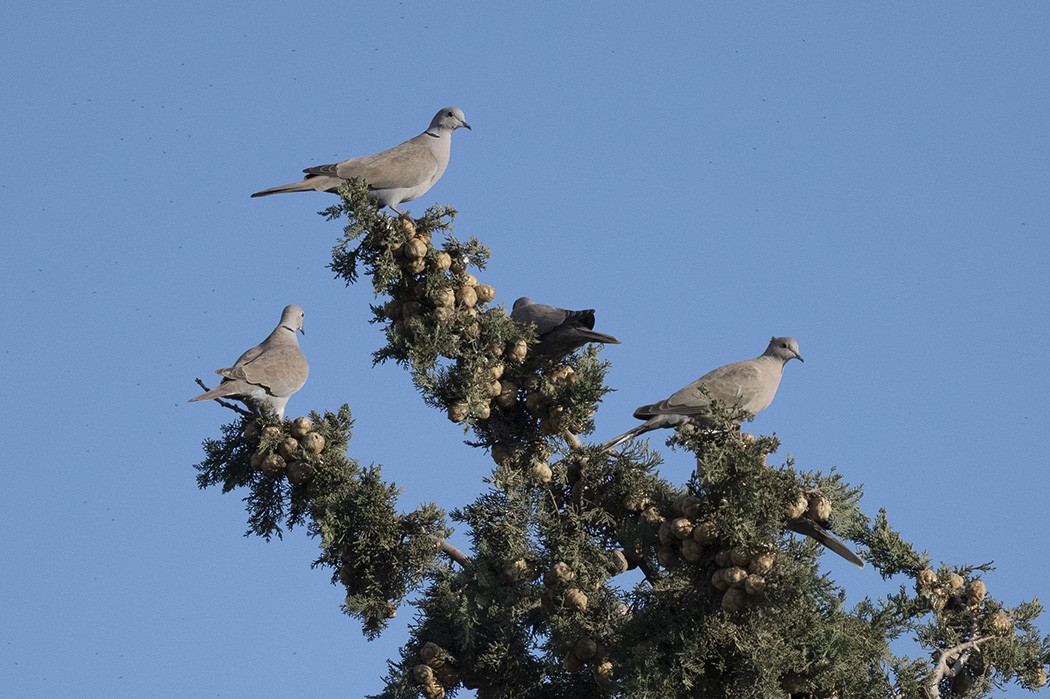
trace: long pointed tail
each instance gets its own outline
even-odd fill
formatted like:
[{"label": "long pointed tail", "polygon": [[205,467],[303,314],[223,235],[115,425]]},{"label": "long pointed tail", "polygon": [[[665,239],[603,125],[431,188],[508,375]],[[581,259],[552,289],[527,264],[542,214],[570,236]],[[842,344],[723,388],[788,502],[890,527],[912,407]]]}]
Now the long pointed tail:
[{"label": "long pointed tail", "polygon": [[603,443],[601,446],[605,451],[609,451],[622,443],[635,438],[640,435],[652,430],[665,428],[676,427],[689,421],[689,418],[681,415],[658,415],[648,419],[643,423],[622,434]]},{"label": "long pointed tail", "polygon": [[836,554],[857,566],[863,568],[865,563],[842,542],[837,539],[827,530],[812,520],[806,517],[801,517],[787,522],[787,527],[793,531],[804,535],[813,539]]},{"label": "long pointed tail", "polygon": [[315,191],[315,187],[313,183],[309,183],[306,179],[299,182],[282,185],[259,191],[250,195],[251,198],[266,196],[274,194],[290,192]]},{"label": "long pointed tail", "polygon": [[588,330],[580,328],[575,331],[579,338],[584,339],[588,342],[595,342],[607,344],[621,344],[621,342],[616,338],[610,335],[591,330]]}]

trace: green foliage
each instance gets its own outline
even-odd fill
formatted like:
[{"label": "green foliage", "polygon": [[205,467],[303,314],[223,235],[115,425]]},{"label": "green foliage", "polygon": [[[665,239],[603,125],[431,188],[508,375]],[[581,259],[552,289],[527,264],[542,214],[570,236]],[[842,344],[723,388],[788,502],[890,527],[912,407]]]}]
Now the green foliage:
[{"label": "green foliage", "polygon": [[[343,405],[337,413],[311,413],[309,418],[279,421],[272,416],[245,418],[222,427],[223,439],[205,441],[206,460],[196,466],[200,488],[222,483],[224,493],[241,486],[247,489],[249,533],[269,538],[297,525],[308,523],[309,534],[319,538],[322,552],[314,564],[334,569],[333,579],[346,586],[345,612],[362,620],[365,633],[373,637],[383,629],[405,597],[438,567],[436,543],[448,535],[443,512],[429,504],[403,516],[396,510],[397,487],[382,481],[379,467],[362,468],[345,454],[353,426],[349,406]],[[323,446],[315,452],[309,449],[307,434],[320,435]]]},{"label": "green foliage", "polygon": [[[981,578],[991,566],[943,566],[937,570],[890,526],[885,510],[870,519],[860,508],[862,492],[835,470],[800,470],[791,458],[771,464],[779,441],[738,431],[749,415],[717,405],[708,424],[682,426],[667,440],[672,448],[694,454],[696,467],[684,484],[660,476],[661,456],[640,440],[612,453],[581,442],[606,391],[607,364],[592,347],[561,358],[539,358],[528,351],[538,339],[493,303],[496,292],[467,271],[483,269],[490,252],[473,237],[463,243],[451,234],[454,209],[435,206],[418,219],[391,219],[370,205],[362,182],[350,182],[324,216],[349,220],[329,267],[349,285],[366,273],[379,300],[372,310],[385,339],[373,361],[392,360],[409,370],[423,400],[472,433],[471,446],[489,451],[495,465],[476,501],[449,516],[471,539],[469,558],[444,544],[450,532],[443,513],[432,505],[399,514],[396,485],[383,481],[379,466],[362,468],[345,454],[352,427],[348,408],[311,417],[326,446],[317,454],[287,448],[296,423],[267,418],[225,425],[222,438],[205,441],[206,460],[197,466],[200,487],[245,488],[250,532],[267,538],[304,522],[322,546],[318,560],[346,590],[344,610],[361,620],[369,638],[381,632],[399,605],[411,596],[418,614],[399,658],[390,660],[382,697],[440,697],[471,687],[484,697],[981,697],[1011,681],[1032,690],[1044,683],[1050,645],[1033,623],[1043,610],[1035,600],[1009,608],[989,594]],[[904,579],[897,592],[847,608],[843,590],[820,572],[821,545],[788,530],[802,521],[814,523],[859,546],[867,562],[886,580]],[[905,637],[915,642],[917,657],[894,655],[889,642]],[[290,460],[283,466],[268,458],[284,449]],[[442,546],[455,563],[440,558]]]}]

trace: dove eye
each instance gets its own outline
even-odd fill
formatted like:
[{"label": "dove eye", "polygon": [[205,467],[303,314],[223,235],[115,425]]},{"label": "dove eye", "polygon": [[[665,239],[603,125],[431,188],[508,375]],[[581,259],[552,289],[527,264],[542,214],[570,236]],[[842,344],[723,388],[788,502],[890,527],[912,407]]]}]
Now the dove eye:
[{"label": "dove eye", "polygon": [[780,346],[783,348],[787,348],[787,344],[782,342]]}]

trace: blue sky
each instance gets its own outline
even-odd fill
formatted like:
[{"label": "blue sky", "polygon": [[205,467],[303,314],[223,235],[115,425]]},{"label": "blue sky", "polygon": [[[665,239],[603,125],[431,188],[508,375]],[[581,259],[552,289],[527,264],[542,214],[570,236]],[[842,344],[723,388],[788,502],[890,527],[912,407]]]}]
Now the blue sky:
[{"label": "blue sky", "polygon": [[[613,389],[597,416],[599,440],[628,429],[634,407],[657,400],[717,365],[758,354],[773,333],[797,336],[806,364],[790,364],[775,403],[753,423],[808,468],[834,467],[865,489],[864,510],[886,509],[905,537],[940,561],[996,564],[989,591],[1009,604],[1048,593],[1046,489],[1050,369],[1047,276],[1050,188],[1049,6],[1043,3],[717,4],[444,4],[408,2],[343,4],[177,3],[6,3],[0,11],[0,205],[4,234],[0,289],[10,311],[3,342],[5,484],[0,493],[0,683],[15,696],[359,695],[380,689],[384,658],[394,656],[412,612],[404,608],[386,636],[370,644],[338,609],[342,597],[324,572],[308,569],[317,547],[299,531],[271,544],[242,537],[246,519],[238,496],[196,490],[192,465],[230,414],[214,404],[186,404],[202,378],[266,336],[288,302],[304,306],[311,379],[287,407],[291,416],[350,403],[358,423],[349,453],[403,486],[405,509],[430,499],[449,509],[472,501],[490,464],[441,413],[425,407],[397,366],[370,367],[382,333],[368,322],[369,284],[346,288],[324,268],[341,227],[314,214],[332,200],[316,193],[248,200],[250,191],[295,180],[303,167],[380,151],[422,131],[438,107],[460,105],[475,130],[456,132],[448,172],[410,211],[438,202],[457,207],[456,234],[477,236],[494,251],[491,266],[478,275],[507,307],[520,294],[570,308],[598,308],[598,327],[624,341],[606,350]],[[827,569],[854,600],[892,590],[875,575],[826,556]],[[669,454],[663,474],[683,482],[691,465],[687,455]]]}]

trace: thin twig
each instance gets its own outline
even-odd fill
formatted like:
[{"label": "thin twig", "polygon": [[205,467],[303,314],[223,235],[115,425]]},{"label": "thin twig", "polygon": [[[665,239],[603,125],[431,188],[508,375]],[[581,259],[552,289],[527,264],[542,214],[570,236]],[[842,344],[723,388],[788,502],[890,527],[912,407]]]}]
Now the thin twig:
[{"label": "thin twig", "polygon": [[[247,417],[258,417],[258,415],[248,411],[236,405],[223,400],[219,398],[214,398],[213,400],[220,405]],[[195,382],[206,392],[212,390],[200,379],[196,377]]]}]

